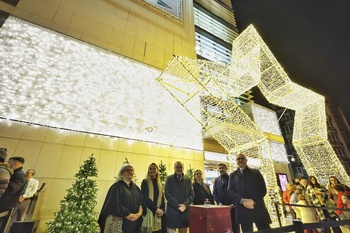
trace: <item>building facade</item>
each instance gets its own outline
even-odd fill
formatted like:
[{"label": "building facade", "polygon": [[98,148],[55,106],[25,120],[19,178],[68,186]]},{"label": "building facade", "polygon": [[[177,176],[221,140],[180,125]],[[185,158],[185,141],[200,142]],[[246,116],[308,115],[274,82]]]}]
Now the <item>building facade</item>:
[{"label": "building facade", "polygon": [[[35,0],[2,0],[0,4],[0,38],[1,42],[0,79],[0,146],[8,148],[9,156],[22,156],[26,158],[25,168],[35,168],[37,180],[46,185],[42,203],[36,214],[41,221],[37,232],[45,232],[46,222],[52,220],[59,209],[59,201],[63,199],[74,178],[74,174],[85,159],[92,154],[97,158],[99,171],[97,182],[99,187],[96,210],[100,210],[106,194],[125,158],[133,164],[140,183],[147,171],[147,165],[153,162],[165,164],[171,175],[174,162],[180,160],[184,162],[186,168],[203,169],[205,162],[205,151],[226,154],[222,147],[210,138],[203,138],[201,126],[158,85],[156,79],[174,55],[229,63],[231,58],[231,43],[239,35],[230,1],[199,0],[193,1],[107,0]],[[252,101],[251,91],[237,99],[239,106]],[[277,166],[282,172],[287,167],[283,164]],[[284,141],[275,138],[280,144]]]}]

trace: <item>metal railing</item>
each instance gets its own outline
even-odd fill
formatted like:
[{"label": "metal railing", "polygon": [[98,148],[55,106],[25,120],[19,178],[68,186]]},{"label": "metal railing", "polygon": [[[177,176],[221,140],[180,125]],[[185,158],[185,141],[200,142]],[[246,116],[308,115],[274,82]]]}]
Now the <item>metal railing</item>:
[{"label": "metal railing", "polygon": [[[323,228],[329,228],[338,227],[346,225],[350,225],[350,219],[348,220],[342,220],[328,219],[325,221],[318,222],[316,223],[303,223],[299,220],[293,220],[293,224],[291,225],[286,226],[282,226],[278,205],[283,205],[280,203],[275,203],[276,212],[278,216],[278,219],[280,227],[276,228],[257,231],[259,233],[282,233],[289,232],[304,233],[304,230],[309,230]],[[334,208],[335,207],[317,206],[301,205],[293,204],[284,204],[286,203],[282,204],[286,206],[291,206],[305,208],[309,208],[327,210],[325,211],[332,210],[339,210],[344,212],[349,211],[350,211],[350,209]]]},{"label": "metal railing", "polygon": [[12,211],[13,213],[13,208],[11,209],[0,213],[0,232],[2,232],[3,233],[8,231],[9,224],[11,219]]}]

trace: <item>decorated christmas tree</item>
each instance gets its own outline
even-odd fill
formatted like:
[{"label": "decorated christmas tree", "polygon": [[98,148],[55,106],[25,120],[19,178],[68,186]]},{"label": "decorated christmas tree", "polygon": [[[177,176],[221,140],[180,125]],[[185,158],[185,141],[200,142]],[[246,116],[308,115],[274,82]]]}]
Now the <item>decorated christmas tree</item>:
[{"label": "decorated christmas tree", "polygon": [[184,175],[188,176],[192,181],[193,179],[195,170],[194,172],[194,170],[191,166],[190,164],[189,166],[190,168],[186,170],[186,174]]},{"label": "decorated christmas tree", "polygon": [[163,164],[162,160],[161,163],[159,165],[159,174],[161,182],[161,183],[163,187],[164,188],[167,176],[167,169],[165,164]]},{"label": "decorated christmas tree", "polygon": [[78,179],[73,184],[71,188],[67,190],[68,193],[60,203],[60,210],[54,214],[55,218],[53,222],[48,222],[48,228],[47,232],[52,233],[64,232],[65,233],[92,233],[94,232],[99,233],[100,229],[97,223],[97,213],[93,211],[97,203],[95,199],[97,195],[97,185],[95,180],[90,179],[90,177],[97,177],[97,172],[96,159],[91,155],[83,164],[80,168],[79,172],[74,176]]}]

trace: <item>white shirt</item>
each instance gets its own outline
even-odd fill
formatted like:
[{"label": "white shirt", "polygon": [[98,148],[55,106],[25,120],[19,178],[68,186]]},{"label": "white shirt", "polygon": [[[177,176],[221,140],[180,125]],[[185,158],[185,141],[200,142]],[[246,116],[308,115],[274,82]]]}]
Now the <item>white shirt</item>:
[{"label": "white shirt", "polygon": [[28,184],[24,194],[23,197],[25,199],[33,197],[36,192],[37,192],[39,185],[39,181],[33,178],[32,178],[28,180]]}]

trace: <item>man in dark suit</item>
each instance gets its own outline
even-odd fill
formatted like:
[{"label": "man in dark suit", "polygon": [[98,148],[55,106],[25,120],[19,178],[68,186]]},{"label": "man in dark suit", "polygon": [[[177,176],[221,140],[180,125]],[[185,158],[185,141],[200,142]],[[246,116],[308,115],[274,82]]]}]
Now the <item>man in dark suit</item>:
[{"label": "man in dark suit", "polygon": [[[226,164],[222,163],[218,164],[218,166],[220,174],[220,176],[216,178],[214,182],[213,193],[214,199],[218,206],[219,205],[230,205],[232,204],[232,200],[228,194],[228,190],[229,176],[227,172],[227,168]],[[232,229],[233,233],[239,233],[239,229],[237,223],[236,225],[235,216],[235,210],[233,207],[231,210],[231,215]]]},{"label": "man in dark suit", "polygon": [[177,161],[174,165],[174,174],[167,177],[165,187],[165,196],[167,200],[166,214],[167,232],[170,233],[175,233],[177,227],[179,233],[186,233],[188,229],[189,225],[189,207],[193,201],[194,195],[192,183],[190,178],[184,175],[183,171],[184,167],[183,162]]},{"label": "man in dark suit", "polygon": [[9,160],[9,164],[10,168],[14,170],[14,174],[11,175],[10,181],[6,190],[5,189],[5,193],[1,196],[0,201],[0,212],[2,212],[10,209],[16,206],[17,203],[23,191],[26,181],[25,175],[23,171],[22,172],[23,166],[23,165],[25,161],[23,157],[11,157]]},{"label": "man in dark suit", "polygon": [[253,231],[253,224],[254,222],[259,231],[265,229],[270,229],[271,220],[263,199],[267,192],[265,182],[263,177],[259,170],[254,169],[247,167],[247,157],[241,153],[236,156],[236,161],[238,166],[237,170],[231,173],[229,178],[228,193],[234,202],[236,207],[237,222],[241,225],[242,232],[248,232]]}]

